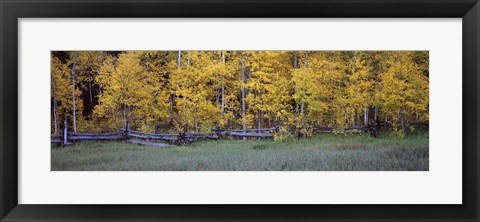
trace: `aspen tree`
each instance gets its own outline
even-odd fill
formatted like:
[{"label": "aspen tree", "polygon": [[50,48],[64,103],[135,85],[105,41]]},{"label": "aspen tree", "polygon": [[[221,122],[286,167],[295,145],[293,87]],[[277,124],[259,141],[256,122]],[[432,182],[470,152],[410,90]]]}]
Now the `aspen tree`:
[{"label": "aspen tree", "polygon": [[73,131],[107,131],[127,127],[149,132],[164,131],[189,132],[209,132],[215,128],[254,128],[275,127],[279,129],[275,139],[282,139],[293,136],[311,136],[315,126],[328,126],[343,129],[352,125],[369,125],[380,119],[385,120],[391,128],[392,134],[401,138],[410,130],[414,130],[412,122],[428,121],[429,103],[429,77],[428,52],[404,51],[210,51],[145,51],[103,52],[86,51],[82,52],[52,52],[51,67],[51,86],[52,130],[54,134],[59,132],[61,120],[67,119]]}]

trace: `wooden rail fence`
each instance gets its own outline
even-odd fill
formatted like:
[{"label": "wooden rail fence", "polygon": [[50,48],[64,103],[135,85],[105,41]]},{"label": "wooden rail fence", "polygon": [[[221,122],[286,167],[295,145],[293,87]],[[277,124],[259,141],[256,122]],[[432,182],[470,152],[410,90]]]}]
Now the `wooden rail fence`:
[{"label": "wooden rail fence", "polygon": [[[273,138],[273,133],[277,130],[274,128],[267,128],[263,129],[228,130],[216,130],[215,132],[207,133],[190,133],[168,134],[160,134],[150,133],[134,130],[128,130],[122,129],[118,132],[100,133],[82,133],[68,132],[65,128],[62,135],[51,135],[51,143],[57,143],[63,145],[71,145],[77,141],[88,140],[97,140],[124,141],[136,144],[158,147],[165,147],[173,145],[182,145],[191,143],[197,140],[205,139],[212,140],[216,140],[220,138],[235,137]],[[164,141],[169,143],[160,143],[156,141]],[[271,133],[261,133],[269,131]]]},{"label": "wooden rail fence", "polygon": [[[100,133],[96,134],[92,133],[82,133],[68,132],[65,128],[62,135],[51,135],[51,143],[58,143],[62,145],[69,145],[81,140],[99,140],[124,141],[136,144],[157,147],[166,147],[174,145],[182,145],[191,143],[197,140],[207,139],[210,140],[216,140],[222,138],[257,138],[272,139],[275,132],[279,132],[277,128],[264,128],[260,129],[215,129],[214,132],[208,133],[190,133],[168,134],[160,134],[150,133],[134,130],[130,130],[122,129],[118,132]],[[357,126],[339,129],[343,132],[354,133],[369,133],[375,136],[377,135],[379,126]],[[314,134],[332,133],[337,129],[333,127],[316,126],[313,130]],[[168,143],[161,143],[157,141],[163,141]]]}]

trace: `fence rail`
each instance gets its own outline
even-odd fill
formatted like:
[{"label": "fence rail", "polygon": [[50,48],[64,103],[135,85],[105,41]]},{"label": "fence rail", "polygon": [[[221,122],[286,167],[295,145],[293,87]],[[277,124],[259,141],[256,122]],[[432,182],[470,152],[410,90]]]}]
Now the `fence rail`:
[{"label": "fence rail", "polygon": [[224,136],[242,137],[246,137],[263,138],[273,138],[273,134],[269,133],[249,133],[243,132],[234,131],[230,132],[219,132],[219,135]]},{"label": "fence rail", "polygon": [[[138,134],[139,135],[143,135],[160,136],[175,136],[179,134],[158,134],[145,132],[134,130],[130,130],[129,128],[128,133]],[[121,132],[125,132],[128,130],[122,129],[120,129]]]},{"label": "fence rail", "polygon": [[70,136],[88,136],[92,137],[109,136],[116,136],[124,134],[122,133],[124,132],[119,132],[103,133],[97,133],[99,134],[91,133],[81,133],[67,132],[67,135]]},{"label": "fence rail", "polygon": [[116,136],[77,136],[73,135],[71,136],[67,136],[68,140],[103,140],[122,140],[126,138],[122,135]]},{"label": "fence rail", "polygon": [[138,139],[156,140],[162,140],[166,141],[173,142],[176,140],[176,137],[172,136],[157,135],[153,134],[147,135],[143,135],[132,133],[127,133],[128,137],[132,137]]},{"label": "fence rail", "polygon": [[[130,130],[122,129],[118,132],[98,133],[86,133],[68,132],[65,128],[62,135],[51,135],[51,143],[59,143],[63,145],[70,145],[77,141],[86,140],[119,140],[141,145],[157,147],[167,147],[173,144],[180,145],[191,143],[197,140],[207,139],[210,140],[216,140],[220,138],[229,138],[233,137],[250,138],[258,138],[271,139],[274,137],[274,133],[278,132],[278,128],[261,128],[257,129],[214,129],[213,132],[205,133],[190,133],[168,134],[161,134],[151,133],[134,130]],[[378,130],[381,126],[381,123],[373,126],[355,126],[344,128],[339,128],[323,126],[316,126],[312,129],[314,134],[332,133],[336,131],[351,133],[369,133],[375,136],[378,134]],[[156,141],[164,141],[169,143],[161,143]],[[417,125],[420,125],[426,124],[422,122]]]},{"label": "fence rail", "polygon": [[229,130],[232,132],[245,132],[243,133],[250,132],[256,132],[273,131],[277,131],[277,128],[259,128],[257,129],[241,129]]}]

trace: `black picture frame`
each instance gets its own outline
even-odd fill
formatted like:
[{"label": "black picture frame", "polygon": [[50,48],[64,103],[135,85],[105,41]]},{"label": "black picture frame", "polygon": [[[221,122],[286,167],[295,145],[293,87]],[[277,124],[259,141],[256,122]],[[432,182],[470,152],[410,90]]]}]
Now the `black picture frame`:
[{"label": "black picture frame", "polygon": [[[141,1],[129,0],[110,1],[106,0],[37,0],[0,0],[1,30],[0,45],[1,49],[0,62],[1,71],[0,82],[0,221],[118,221],[187,221],[191,220],[216,221],[366,221],[374,220],[389,221],[479,221],[479,158],[479,101],[479,56],[480,6],[477,0],[295,0],[220,0],[145,0]],[[463,117],[463,205],[457,205],[28,205],[18,204],[18,67],[18,18],[62,18],[85,17],[89,18],[152,17],[258,17],[262,18],[293,17],[308,18],[312,17],[387,18],[434,18],[453,17],[462,18],[463,70],[462,78]]]}]

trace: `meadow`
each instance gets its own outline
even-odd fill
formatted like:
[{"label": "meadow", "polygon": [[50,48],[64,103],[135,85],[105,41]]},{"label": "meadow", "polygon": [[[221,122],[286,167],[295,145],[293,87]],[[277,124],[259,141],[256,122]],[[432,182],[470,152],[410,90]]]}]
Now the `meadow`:
[{"label": "meadow", "polygon": [[428,134],[410,135],[402,139],[385,136],[374,138],[365,135],[320,135],[307,139],[299,139],[283,142],[268,140],[233,140],[199,141],[187,146],[173,146],[160,148],[136,145],[124,142],[104,141],[82,141],[70,146],[62,147],[52,144],[51,151],[51,171],[58,171],[429,171],[429,145]]}]

